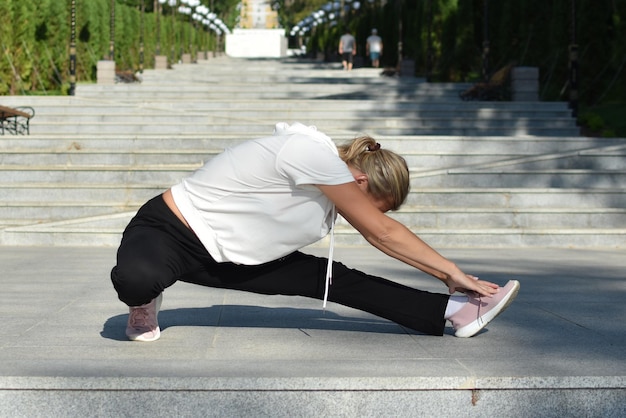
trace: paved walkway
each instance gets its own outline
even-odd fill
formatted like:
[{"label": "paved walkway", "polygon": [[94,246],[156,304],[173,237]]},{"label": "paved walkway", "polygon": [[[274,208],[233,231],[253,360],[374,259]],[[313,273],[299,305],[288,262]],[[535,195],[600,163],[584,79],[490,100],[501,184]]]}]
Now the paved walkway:
[{"label": "paved walkway", "polygon": [[[324,313],[319,301],[293,297],[257,295],[178,283],[166,291],[160,317],[163,337],[155,343],[131,343],[123,336],[127,313],[111,286],[107,275],[115,260],[115,248],[2,247],[0,253],[0,416],[466,416],[626,416],[626,258],[623,251],[551,249],[444,250],[464,270],[501,283],[510,277],[521,281],[521,291],[515,303],[482,333],[470,339],[419,335],[379,318],[332,303]],[[438,282],[369,248],[336,248],[336,258],[346,264],[428,290],[445,291]],[[313,247],[307,251],[322,255],[326,250]]]}]

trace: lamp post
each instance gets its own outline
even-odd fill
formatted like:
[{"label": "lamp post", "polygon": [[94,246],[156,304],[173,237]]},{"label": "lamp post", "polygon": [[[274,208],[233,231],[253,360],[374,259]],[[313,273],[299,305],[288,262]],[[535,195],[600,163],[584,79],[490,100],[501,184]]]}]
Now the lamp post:
[{"label": "lamp post", "polygon": [[486,82],[489,78],[488,58],[490,47],[488,31],[488,0],[483,0],[483,41],[482,64],[482,72],[483,78]]},{"label": "lamp post", "polygon": [[[200,22],[203,26],[208,26],[209,21],[207,17],[210,11],[209,8],[203,5],[196,6],[196,13],[192,16],[194,20]],[[204,51],[204,59],[207,60],[208,58],[208,30],[205,31],[203,30],[202,42]]]},{"label": "lamp post", "polygon": [[140,14],[140,65],[139,63],[140,68],[139,69],[140,73],[143,73],[144,65],[144,13],[145,9],[144,0],[141,0],[140,9],[141,7]]},{"label": "lamp post", "polygon": [[159,56],[161,51],[161,36],[160,19],[162,12],[162,5],[168,0],[158,0],[155,5],[156,5],[156,32],[156,40],[155,53],[158,57]]},{"label": "lamp post", "polygon": [[156,43],[155,47],[154,68],[157,69],[167,69],[167,57],[162,55],[161,54],[161,19],[163,10],[163,6],[168,0],[154,0],[154,4],[156,17]]},{"label": "lamp post", "polygon": [[[193,12],[196,7],[200,5],[200,0],[181,0],[182,5],[177,10],[182,14],[189,16],[189,22],[190,24],[188,40],[188,49],[190,60],[190,62],[194,62],[193,45],[193,30],[195,27],[195,23],[193,19]],[[187,32],[183,25],[183,33]],[[184,36],[183,41],[184,43]]]},{"label": "lamp post", "polygon": [[[191,24],[189,31],[190,31],[189,42],[189,51],[191,55],[191,62],[196,64],[197,60],[197,51],[198,47],[197,36],[197,21],[199,16],[197,12],[197,8],[201,6],[200,0],[188,0],[190,9],[189,19]],[[194,34],[196,39],[194,40]]]},{"label": "lamp post", "polygon": [[[185,49],[184,45],[186,44],[186,32],[184,23],[181,27],[182,34],[181,37],[181,60],[184,64],[185,60]],[[186,15],[191,15],[191,9],[187,6],[190,0],[180,0],[181,4],[177,10],[179,14]],[[191,58],[191,52],[189,47],[189,55]]]},{"label": "lamp post", "polygon": [[402,33],[403,29],[402,24],[402,0],[396,0],[397,11],[398,19],[398,35],[397,52],[398,56],[397,63],[397,72],[401,74],[402,72],[403,47],[402,38]]},{"label": "lamp post", "polygon": [[171,41],[170,60],[172,64],[176,61],[175,51],[175,47],[177,35],[177,31],[175,31],[175,21],[176,23],[175,16],[176,10],[177,0],[168,0],[168,4],[171,9],[172,31],[171,37],[172,37]]},{"label": "lamp post", "polygon": [[571,29],[569,51],[569,106],[571,109],[573,118],[577,118],[578,112],[578,46],[576,43],[576,13],[575,0],[571,0]]},{"label": "lamp post", "polygon": [[76,0],[71,0],[71,28],[70,51],[70,87],[68,93],[69,95],[73,96],[75,95],[76,79],[76,14]]},{"label": "lamp post", "polygon": [[427,68],[427,81],[432,81],[432,75],[434,63],[434,56],[432,38],[433,11],[433,0],[428,0],[428,15],[427,52],[426,64]]},{"label": "lamp post", "polygon": [[110,32],[109,55],[109,59],[110,61],[114,61],[114,57],[115,35],[115,0],[111,0],[110,26]]}]

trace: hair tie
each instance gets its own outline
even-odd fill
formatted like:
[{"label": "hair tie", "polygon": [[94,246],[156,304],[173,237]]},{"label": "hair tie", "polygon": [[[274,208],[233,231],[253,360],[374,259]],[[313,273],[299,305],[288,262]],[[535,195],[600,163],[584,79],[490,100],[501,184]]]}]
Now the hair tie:
[{"label": "hair tie", "polygon": [[380,150],[381,146],[380,143],[376,142],[377,143],[373,146],[368,146],[368,151],[376,151]]}]

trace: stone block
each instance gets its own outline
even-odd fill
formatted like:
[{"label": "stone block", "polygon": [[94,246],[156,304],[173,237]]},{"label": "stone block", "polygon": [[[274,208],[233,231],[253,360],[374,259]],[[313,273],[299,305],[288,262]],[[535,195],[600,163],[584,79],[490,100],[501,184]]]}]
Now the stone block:
[{"label": "stone block", "polygon": [[166,56],[158,55],[156,56],[155,57],[155,69],[167,69],[167,58]]},{"label": "stone block", "polygon": [[539,101],[539,71],[537,67],[515,67],[512,70],[511,79],[512,101]]},{"label": "stone block", "polygon": [[102,60],[97,62],[97,84],[115,84],[115,62],[107,60]]},{"label": "stone block", "polygon": [[401,61],[400,72],[400,76],[405,77],[414,77],[415,75],[415,61],[413,60],[404,59]]}]

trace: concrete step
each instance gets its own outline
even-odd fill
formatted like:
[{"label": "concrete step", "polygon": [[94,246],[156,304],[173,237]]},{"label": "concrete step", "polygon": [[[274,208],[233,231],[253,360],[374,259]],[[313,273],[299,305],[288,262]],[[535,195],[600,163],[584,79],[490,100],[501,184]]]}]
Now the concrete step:
[{"label": "concrete step", "polygon": [[[160,150],[179,151],[203,149],[210,153],[252,138],[250,134],[242,137],[237,134],[229,134],[221,133],[213,135],[202,134],[188,134],[182,133],[175,135],[162,135],[106,134],[105,133],[90,135],[32,134],[28,136],[4,136],[0,144],[0,152],[16,152],[81,152],[85,151],[138,152],[149,151],[156,152]],[[265,135],[271,134],[272,126],[265,126]],[[347,135],[346,140],[352,136]]]},{"label": "concrete step", "polygon": [[100,199],[95,200],[87,200],[71,202],[55,201],[50,202],[34,200],[28,201],[9,201],[0,203],[0,225],[4,227],[15,226],[29,225],[60,221],[93,216],[112,215],[119,213],[138,209],[143,202],[138,201],[134,202],[129,202],[111,201],[107,202]]},{"label": "concrete step", "polygon": [[78,87],[77,95],[82,98],[118,99],[124,102],[141,98],[151,97],[157,100],[168,99],[179,99],[186,96],[190,99],[215,100],[231,98],[236,99],[287,99],[291,100],[302,99],[368,100],[384,100],[405,101],[433,99],[438,100],[451,100],[460,101],[457,91],[442,92],[438,90],[418,89],[407,89],[404,85],[391,88],[386,84],[378,91],[371,88],[377,84],[370,82],[366,85],[332,84],[295,84],[291,83],[279,85],[270,81],[263,84],[256,85],[253,90],[248,83],[236,84],[188,84],[169,86],[117,85],[108,87],[100,85],[83,85]]},{"label": "concrete step", "polygon": [[[299,121],[310,123],[316,120],[323,120],[322,125],[336,129],[342,126],[360,126],[360,131],[389,129],[402,130],[450,130],[461,129],[472,130],[506,129],[522,133],[538,129],[547,132],[551,129],[563,131],[570,130],[576,134],[578,130],[570,118],[514,117],[500,116],[491,120],[478,120],[474,117],[463,117],[459,115],[452,120],[449,116],[422,115],[418,116],[400,115],[377,115],[364,120],[362,115],[326,114],[326,112],[283,112],[277,113],[270,110],[264,112],[254,112],[249,114],[233,112],[219,112],[208,114],[186,115],[166,114],[124,115],[82,115],[72,117],[69,123],[53,116],[43,117],[30,127],[33,134],[42,133],[44,128],[49,134],[61,130],[72,131],[77,129],[86,130],[93,126],[101,131],[104,123],[121,132],[144,132],[150,134],[157,134],[161,131],[169,132],[174,129],[185,131],[190,128],[189,132],[210,131],[212,126],[220,126],[220,130],[228,130],[223,126],[227,120],[231,124],[241,124],[241,120],[245,118],[250,121],[266,121],[264,125],[280,120]],[[170,125],[171,129],[163,128]]]},{"label": "concrete step", "polygon": [[[626,228],[529,228],[471,228],[467,229],[457,228],[414,228],[412,231],[434,248],[483,248],[506,247],[514,248],[535,247],[590,248],[622,248],[626,239]],[[345,246],[364,246],[368,245],[362,236],[355,230],[350,227],[342,231],[336,231],[335,240],[336,245]],[[328,238],[317,244],[323,246],[328,246]]]},{"label": "concrete step", "polygon": [[[141,109],[124,107],[114,110],[110,107],[88,108],[84,106],[76,106],[76,111],[66,108],[58,112],[53,105],[38,108],[37,123],[44,124],[59,122],[59,118],[66,121],[95,122],[121,121],[125,123],[134,122],[157,122],[161,119],[171,120],[175,123],[206,123],[214,118],[255,118],[274,121],[286,118],[290,120],[340,120],[367,116],[373,119],[394,118],[402,117],[408,120],[451,120],[450,113],[454,113],[454,121],[467,119],[480,120],[484,117],[478,115],[477,109],[450,108],[432,106],[420,108],[416,107],[405,109],[379,109],[362,106],[354,107],[349,104],[341,105],[334,101],[332,106],[321,104],[313,105],[294,103],[287,107],[275,106],[259,101],[252,106],[248,103],[246,108],[232,108],[197,105],[193,106],[187,105],[169,109],[164,104],[162,108],[155,104],[150,108]],[[552,119],[557,123],[567,122],[569,127],[574,121],[567,112],[562,110],[529,108],[511,109],[504,108],[493,110],[488,120],[504,121],[519,120],[523,123],[536,120],[540,124]]]},{"label": "concrete step", "polygon": [[[223,118],[218,118],[220,122],[202,124],[173,124],[165,123],[133,124],[117,123],[112,125],[108,123],[69,123],[65,122],[49,123],[42,125],[31,125],[31,133],[36,134],[50,133],[60,135],[109,135],[118,134],[151,135],[167,134],[171,135],[184,134],[201,135],[225,134],[247,136],[260,136],[267,135],[267,123],[278,121],[277,117],[267,121],[251,121],[247,123],[241,120],[228,121]],[[550,126],[542,127],[528,126],[512,127],[504,125],[492,127],[487,124],[479,124],[469,119],[463,122],[463,126],[452,127],[445,124],[422,127],[418,121],[415,126],[397,126],[403,123],[401,119],[394,121],[383,120],[380,125],[373,125],[365,126],[359,118],[336,123],[325,121],[315,124],[322,130],[330,134],[340,130],[361,131],[367,128],[369,135],[380,135],[395,136],[406,135],[410,136],[423,135],[443,136],[441,135],[464,136],[576,136],[580,133],[578,127],[558,126],[554,127]],[[308,125],[314,124],[316,120],[299,120]]]},{"label": "concrete step", "polygon": [[0,154],[0,164],[11,166],[29,165],[58,166],[98,166],[102,165],[148,166],[166,163],[171,164],[201,164],[222,151],[220,150],[192,149],[184,150],[174,149],[154,150],[156,149],[131,151],[117,150],[97,150],[86,149],[78,151],[61,151],[57,152],[48,150],[33,151],[25,150],[14,150]]},{"label": "concrete step", "polygon": [[515,164],[515,169],[528,170],[536,170],[557,169],[561,170],[576,169],[610,170],[615,171],[623,170],[626,166],[626,147],[620,147],[620,151],[604,150],[581,151],[575,155],[564,155],[558,158],[543,158],[521,163]]},{"label": "concrete step", "polygon": [[[424,153],[445,155],[450,154],[472,155],[479,154],[538,156],[548,154],[548,158],[554,158],[553,154],[576,151],[581,155],[591,155],[596,151],[604,155],[608,152],[621,153],[620,147],[625,144],[626,140],[618,138],[552,137],[462,136],[381,135],[376,137],[383,147],[396,151],[404,155]],[[219,132],[214,134],[201,133],[197,134],[183,133],[175,135],[153,134],[138,135],[134,134],[108,134],[104,133],[84,135],[32,134],[28,136],[5,135],[0,142],[0,153],[19,152],[86,152],[90,150],[118,152],[153,152],[165,150],[178,151],[204,149],[210,153],[255,137],[252,133],[241,136],[236,133]],[[332,136],[336,143],[340,144],[351,140],[362,133],[357,130],[345,130]],[[271,135],[274,127],[274,123],[266,123],[263,135]],[[600,148],[619,147],[613,151]]]},{"label": "concrete step", "polygon": [[[431,245],[437,248],[457,248],[530,247],[609,248],[622,247],[626,239],[626,228],[526,228],[522,227],[512,228],[425,228],[419,227],[412,230]],[[4,245],[97,246],[119,246],[122,231],[135,212],[130,212],[42,224],[17,226],[4,228],[0,236],[0,244]],[[335,242],[337,246],[363,246],[368,245],[359,233],[350,226],[340,225],[336,227]],[[328,237],[312,246],[329,246]]]},{"label": "concrete step", "polygon": [[[142,114],[148,112],[170,111],[179,113],[186,112],[195,112],[218,111],[228,109],[244,111],[256,110],[263,111],[269,109],[284,110],[300,110],[302,106],[299,100],[239,100],[226,96],[222,101],[193,100],[183,97],[173,100],[160,101],[150,97],[133,99],[127,96],[111,100],[102,100],[88,99],[75,96],[4,96],[3,101],[6,105],[15,106],[37,104],[37,116],[48,114],[56,115],[105,114]],[[516,115],[522,111],[521,115],[570,116],[571,112],[565,102],[468,102],[443,100],[439,101],[430,99],[405,101],[389,100],[334,100],[316,99],[307,102],[306,110],[321,111],[330,109],[344,112],[359,111],[394,112],[452,112],[459,113],[466,112],[477,117],[493,117],[501,113]]]},{"label": "concrete step", "polygon": [[[457,228],[466,229],[470,224],[472,229],[489,228],[550,228],[554,229],[573,228],[603,228],[626,225],[626,208],[588,207],[540,207],[526,206],[513,209],[506,207],[439,206],[434,207],[410,205],[406,204],[398,211],[388,214],[412,229],[431,228]],[[0,218],[4,225],[17,225],[66,220],[99,215],[107,215],[136,210],[148,199],[163,190],[157,188],[144,192],[146,199],[120,200],[122,196],[113,194],[117,199],[106,200],[99,196],[91,200],[78,194],[72,196],[76,201],[55,199],[51,201],[38,199],[24,200],[16,200],[9,196],[0,206]]]},{"label": "concrete step", "polygon": [[413,186],[405,204],[430,208],[444,207],[465,208],[483,208],[487,210],[491,208],[507,208],[514,212],[528,208],[580,208],[626,208],[626,191],[623,187],[608,188],[539,188],[530,186],[525,188],[477,187],[471,187],[455,188],[451,187],[429,188],[414,187]]},{"label": "concrete step", "polygon": [[[622,188],[582,188],[578,189],[550,188],[427,188],[412,187],[405,205],[423,208],[478,208],[487,210],[495,208],[504,208],[514,211],[529,208],[597,208],[626,208],[626,191]],[[169,188],[173,184],[167,183],[161,184],[149,181],[138,183],[62,183],[58,184],[50,182],[6,183],[0,183],[0,190],[3,197],[2,204],[8,205],[12,202],[34,202],[48,205],[81,202],[117,202],[122,205],[142,203]]]},{"label": "concrete step", "polygon": [[449,169],[446,175],[426,175],[414,178],[412,183],[417,187],[505,187],[514,187],[577,188],[591,187],[598,188],[611,188],[626,184],[626,170],[594,170],[590,169],[536,170],[485,170],[463,169]]},{"label": "concrete step", "polygon": [[116,205],[120,207],[127,207],[136,208],[140,204],[161,193],[171,186],[171,183],[157,183],[150,181],[145,181],[140,183],[73,183],[69,182],[57,183],[50,182],[0,183],[0,191],[3,197],[1,204],[5,206],[17,205],[24,206],[29,202],[34,205],[54,206],[55,205],[88,206],[92,204],[99,205]]},{"label": "concrete step", "polygon": [[201,164],[173,164],[167,165],[160,164],[151,166],[104,165],[100,166],[39,165],[35,166],[23,165],[6,165],[0,166],[0,175],[5,181],[14,183],[35,182],[67,183],[94,184],[112,183],[117,184],[135,184],[145,182],[161,184],[174,184],[201,166]]},{"label": "concrete step", "polygon": [[[518,155],[511,152],[515,151],[512,146],[508,153],[490,151],[486,149],[474,149],[467,153],[462,151],[452,152],[436,152],[404,151],[402,154],[412,172],[425,176],[435,170],[435,174],[441,173],[440,169],[445,168],[471,167],[482,168],[498,167],[507,169],[535,171],[585,169],[616,171],[625,167],[626,154],[621,156],[621,147],[604,150],[596,149],[588,152],[575,150],[568,153],[536,155],[528,154],[522,149]],[[56,149],[45,149],[41,147],[36,149],[26,148],[5,150],[0,155],[0,163],[10,169],[20,170],[27,164],[32,170],[36,165],[75,168],[91,166],[98,167],[103,165],[137,167],[164,164],[169,165],[189,164],[194,165],[202,164],[221,152],[223,148],[211,150],[198,148],[183,149],[169,146],[162,149],[90,149],[86,143],[72,142],[64,149],[65,144],[53,144]],[[404,144],[403,148],[408,148],[410,144]]]},{"label": "concrete step", "polygon": [[[575,229],[594,228],[601,229],[613,226],[626,226],[626,208],[596,208],[552,207],[548,208],[526,207],[513,210],[509,208],[457,207],[434,207],[405,206],[399,211],[388,214],[413,230],[426,229],[479,229],[483,228],[492,229],[504,228],[517,229],[521,228],[528,229]],[[349,226],[344,220],[343,225]]]},{"label": "concrete step", "polygon": [[[38,149],[40,150],[21,149],[5,151],[0,154],[0,164],[20,167],[25,165],[62,166],[80,166],[123,165],[132,167],[145,165],[168,164],[201,164],[221,152],[222,149],[209,150],[205,149],[183,149],[170,147],[161,150],[149,149],[142,150],[102,149],[91,149],[87,148],[71,151]],[[445,167],[455,167],[474,164],[485,164],[506,159],[516,159],[526,154],[499,153],[493,153],[477,150],[470,154],[465,154],[461,152],[440,153],[434,152],[404,152],[403,156],[411,170],[417,172]],[[612,156],[607,156],[606,163],[611,167],[619,162]],[[598,164],[593,162],[599,157],[589,158],[589,165]]]},{"label": "concrete step", "polygon": [[[622,156],[613,154],[608,150],[602,153],[597,150],[593,154],[580,156],[578,151],[547,155],[514,157],[506,156],[464,155],[407,154],[407,161],[412,174],[412,182],[416,187],[465,186],[496,187],[523,187],[531,184],[535,187],[581,187],[585,185],[600,187],[612,187],[621,183],[625,173]],[[47,153],[11,152],[4,154],[1,159],[0,171],[9,182],[29,182],[54,181],[98,183],[119,182],[121,177],[132,183],[134,178],[142,178],[148,175],[154,175],[154,181],[159,182],[191,172],[218,153],[219,149],[201,154],[193,150],[170,152],[114,152],[82,150],[78,152],[51,152]],[[528,164],[532,165],[533,161],[548,165],[558,165],[564,160],[568,168],[519,168]],[[170,175],[157,174],[169,171]]]}]

